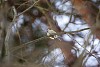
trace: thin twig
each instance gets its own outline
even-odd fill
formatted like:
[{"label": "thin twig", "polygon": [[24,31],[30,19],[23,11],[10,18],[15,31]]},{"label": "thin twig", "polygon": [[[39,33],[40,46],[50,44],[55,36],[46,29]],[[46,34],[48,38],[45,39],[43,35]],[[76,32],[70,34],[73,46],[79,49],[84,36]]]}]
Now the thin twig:
[{"label": "thin twig", "polygon": [[64,29],[63,28],[63,32],[68,26],[70,22],[71,23],[72,18],[73,14],[73,7],[72,9],[70,19],[68,23]]},{"label": "thin twig", "polygon": [[19,46],[13,48],[9,51],[13,52],[17,50],[22,48],[31,43],[33,43],[33,44],[41,40],[49,38],[48,36],[44,36],[44,37],[39,38],[35,40],[30,41],[26,43],[22,44]]},{"label": "thin twig", "polygon": [[21,43],[21,39],[18,28],[18,24],[16,23],[17,13],[17,9],[16,11],[15,6],[13,6],[14,16],[14,17],[12,22],[17,25],[15,27],[13,24],[14,27],[17,31],[18,37],[20,41],[20,45]]},{"label": "thin twig", "polygon": [[[19,46],[15,47],[11,49],[11,52],[13,52],[21,48],[22,48],[31,43],[35,43],[39,41],[44,39],[48,39],[49,37],[50,36],[46,36],[39,38],[35,40],[30,41]],[[69,34],[82,31],[89,29],[90,28],[85,28],[87,29],[83,29],[76,31],[68,32],[64,32],[53,34],[56,35],[60,35],[65,34]],[[52,35],[51,34],[51,36],[52,36]]]},{"label": "thin twig", "polygon": [[78,30],[74,31],[66,32],[64,31],[60,33],[63,34],[61,33],[65,34],[69,34],[76,33],[86,30],[89,30],[91,28],[86,28]]},{"label": "thin twig", "polygon": [[29,0],[25,2],[20,5],[17,9],[19,8],[30,1],[31,0]]},{"label": "thin twig", "polygon": [[19,16],[31,9],[34,5],[38,3],[40,0],[36,1],[35,3],[25,10],[17,15],[18,16]]},{"label": "thin twig", "polygon": [[83,47],[85,46],[83,46],[70,36],[69,37],[71,38],[83,48],[90,54],[88,55],[90,55],[96,58],[99,64],[100,64],[100,62],[97,57],[90,52],[85,48]]}]

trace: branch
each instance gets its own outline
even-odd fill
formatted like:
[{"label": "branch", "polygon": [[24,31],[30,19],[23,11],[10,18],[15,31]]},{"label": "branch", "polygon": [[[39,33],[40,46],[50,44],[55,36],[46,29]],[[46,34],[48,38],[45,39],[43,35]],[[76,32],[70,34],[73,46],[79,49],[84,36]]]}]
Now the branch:
[{"label": "branch", "polygon": [[34,5],[38,3],[40,0],[36,1],[35,3],[25,10],[17,15],[18,16],[19,16],[31,9]]}]

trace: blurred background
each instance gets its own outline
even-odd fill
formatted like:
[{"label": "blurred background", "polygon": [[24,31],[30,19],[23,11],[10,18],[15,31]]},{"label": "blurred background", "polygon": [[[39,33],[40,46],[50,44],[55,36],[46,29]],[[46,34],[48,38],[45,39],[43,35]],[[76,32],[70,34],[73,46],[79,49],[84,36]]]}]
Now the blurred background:
[{"label": "blurred background", "polygon": [[0,67],[100,67],[100,23],[100,9],[100,1],[98,0],[0,0]]}]

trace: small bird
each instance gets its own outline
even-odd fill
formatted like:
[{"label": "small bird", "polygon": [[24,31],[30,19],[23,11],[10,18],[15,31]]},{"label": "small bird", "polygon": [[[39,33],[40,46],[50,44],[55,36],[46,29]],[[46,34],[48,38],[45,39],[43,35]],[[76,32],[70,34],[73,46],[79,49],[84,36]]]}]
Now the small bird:
[{"label": "small bird", "polygon": [[[49,38],[52,39],[58,38],[58,35],[55,35],[53,34],[57,34],[56,33],[54,30],[48,29],[47,32],[47,36],[50,36]],[[53,35],[55,36],[52,37],[52,36],[49,35]]]}]

